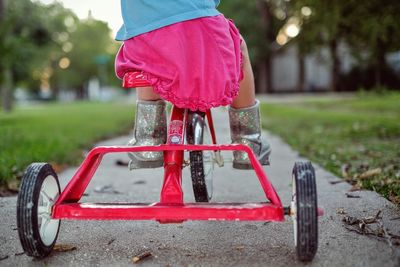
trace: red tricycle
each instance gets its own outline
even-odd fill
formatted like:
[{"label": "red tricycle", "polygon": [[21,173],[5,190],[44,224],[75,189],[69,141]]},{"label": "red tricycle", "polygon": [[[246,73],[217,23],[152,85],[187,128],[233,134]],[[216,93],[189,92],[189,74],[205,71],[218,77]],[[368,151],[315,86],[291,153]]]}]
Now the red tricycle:
[{"label": "red tricycle", "polygon": [[[108,146],[96,147],[90,151],[81,165],[64,190],[61,192],[57,175],[49,163],[33,163],[27,169],[23,177],[18,197],[17,210],[18,232],[23,249],[27,255],[42,259],[52,251],[58,235],[61,219],[84,220],[153,220],[163,223],[181,223],[187,220],[276,221],[285,221],[285,215],[292,217],[294,228],[294,238],[298,258],[303,261],[311,261],[317,251],[318,241],[318,218],[323,212],[317,205],[317,195],[314,169],[310,162],[296,162],[293,169],[292,200],[289,206],[283,206],[280,199],[250,147],[240,144],[229,144],[221,145],[217,143],[211,111],[199,112],[173,106],[168,131],[167,144],[155,146]],[[97,203],[83,203],[79,202],[105,154],[120,152],[142,152],[144,151],[162,151],[164,155],[164,178],[159,202],[146,204],[142,203],[138,204],[116,203],[111,204]],[[216,203],[210,202],[212,194],[212,172],[215,165],[223,166],[224,162],[221,156],[221,151],[246,151],[266,197],[266,201],[259,203]],[[189,166],[196,203],[183,203],[182,168]],[[123,81],[123,87],[130,88],[150,86],[138,70],[126,74]],[[204,143],[207,126],[212,145]],[[188,151],[189,158],[185,160],[184,151]]]}]

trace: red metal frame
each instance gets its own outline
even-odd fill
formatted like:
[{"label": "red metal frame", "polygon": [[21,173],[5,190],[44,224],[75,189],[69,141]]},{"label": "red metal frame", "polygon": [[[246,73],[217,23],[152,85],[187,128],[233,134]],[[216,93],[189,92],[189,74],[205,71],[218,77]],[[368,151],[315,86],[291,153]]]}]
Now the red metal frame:
[{"label": "red metal frame", "polygon": [[[188,113],[186,109],[181,109],[174,106],[172,110],[167,140],[167,144],[156,146],[107,146],[97,147],[91,150],[54,205],[52,217],[56,219],[81,219],[116,220],[156,220],[163,223],[180,222],[187,220],[218,220],[283,221],[285,213],[279,197],[252,150],[248,146],[240,144],[222,145],[217,145],[211,110],[206,113],[213,145],[190,145],[184,144],[185,136],[185,129]],[[187,204],[183,203],[182,178],[182,168],[184,160],[184,151],[195,151],[197,150],[224,151],[243,151],[247,153],[269,203],[237,203],[233,204],[219,203],[195,203]],[[118,203],[109,204],[78,203],[101,162],[104,155],[108,153],[137,152],[144,151],[164,151],[164,178],[159,203],[138,204]],[[123,85],[125,87],[131,87],[150,86],[140,72],[132,72],[125,75]]]},{"label": "red metal frame", "polygon": [[[178,220],[247,220],[284,221],[284,211],[280,200],[277,194],[251,149],[247,146],[239,144],[225,145],[175,145],[167,144],[156,146],[119,146],[97,147],[91,150],[80,167],[58,199],[53,208],[53,218],[60,219],[129,219],[136,220],[153,219],[166,222]],[[195,151],[195,150],[228,151],[243,151],[247,152],[267,199],[270,203],[223,204],[191,204],[187,205],[182,202],[183,196],[181,186],[181,171],[182,165],[178,165],[175,159],[182,159],[180,155],[185,151]],[[159,203],[143,204],[84,204],[78,203],[104,155],[108,153],[137,152],[142,151],[163,151],[167,156],[165,160],[166,164],[165,169],[164,182]]]}]

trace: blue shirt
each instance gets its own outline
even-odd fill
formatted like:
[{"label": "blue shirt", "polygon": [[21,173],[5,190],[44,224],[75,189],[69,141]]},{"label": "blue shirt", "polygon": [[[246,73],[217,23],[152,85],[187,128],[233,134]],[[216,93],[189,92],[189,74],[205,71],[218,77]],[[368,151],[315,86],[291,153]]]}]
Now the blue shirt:
[{"label": "blue shirt", "polygon": [[179,22],[193,19],[203,17],[219,15],[220,13],[216,8],[219,4],[221,0],[121,0],[121,7],[123,22],[124,23],[117,33],[116,40],[122,41],[147,32],[169,25]]}]

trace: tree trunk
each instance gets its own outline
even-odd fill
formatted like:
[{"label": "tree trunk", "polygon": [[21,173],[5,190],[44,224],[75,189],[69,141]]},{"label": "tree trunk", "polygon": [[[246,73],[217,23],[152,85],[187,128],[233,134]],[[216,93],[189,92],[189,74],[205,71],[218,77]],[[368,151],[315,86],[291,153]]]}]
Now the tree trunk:
[{"label": "tree trunk", "polygon": [[6,6],[5,0],[0,0],[0,22],[4,20],[5,12],[6,14],[5,10],[5,6]]},{"label": "tree trunk", "polygon": [[266,79],[267,77],[266,86],[266,92],[272,93],[274,90],[273,85],[273,81],[272,70],[273,72],[272,56],[270,52],[267,56],[266,60],[265,58],[266,74]]},{"label": "tree trunk", "polygon": [[[11,67],[9,63],[9,59],[3,58],[0,62],[0,71],[2,78],[2,82],[0,85],[0,90],[1,102],[2,108],[4,112],[9,112],[12,110],[13,98],[13,77]],[[5,20],[7,1],[5,0],[0,0],[0,25]],[[2,42],[6,42],[8,37],[8,32],[5,32],[1,40]]]},{"label": "tree trunk", "polygon": [[337,45],[338,47],[337,41],[338,40],[334,39],[329,42],[329,45],[332,62],[331,75],[331,81],[330,90],[333,91],[339,91],[339,86],[338,81],[339,83],[339,77],[340,67],[341,63],[339,58],[337,54]]},{"label": "tree trunk", "polygon": [[298,65],[299,69],[298,76],[298,91],[300,92],[304,92],[305,90],[305,61],[304,54],[303,56],[300,52],[298,55]]},{"label": "tree trunk", "polygon": [[273,83],[272,74],[272,68],[271,59],[268,55],[266,58],[257,65],[257,80],[256,93],[269,93],[273,92],[273,88],[272,81]]},{"label": "tree trunk", "polygon": [[385,59],[386,51],[385,46],[383,42],[379,39],[377,45],[376,61],[374,70],[375,74],[375,87],[379,87],[383,85],[383,80],[384,72],[386,68],[386,57]]},{"label": "tree trunk", "polygon": [[79,100],[83,100],[84,98],[84,85],[82,85],[78,87],[76,91],[76,99]]},{"label": "tree trunk", "polygon": [[76,92],[76,99],[79,100],[84,100],[88,99],[88,86],[87,82],[84,82],[83,84],[79,86]]},{"label": "tree trunk", "polygon": [[12,92],[13,84],[12,72],[10,68],[6,65],[3,65],[2,75],[3,77],[3,83],[1,87],[1,91],[2,107],[4,112],[11,112],[12,108],[13,100],[13,96]]},{"label": "tree trunk", "polygon": [[264,61],[260,63],[259,70],[265,73],[258,73],[259,77],[264,77],[261,80],[265,82],[265,85],[261,87],[265,90],[257,90],[258,93],[273,92],[273,81],[272,75],[273,71],[272,58],[272,53],[270,45],[275,39],[272,28],[273,18],[269,7],[267,2],[263,0],[257,0],[257,4],[259,8],[260,12],[261,20],[265,30],[265,40],[267,45],[267,49],[266,54]]},{"label": "tree trunk", "polygon": [[266,65],[265,62],[260,62],[257,66],[257,72],[256,82],[257,80],[256,91],[258,93],[266,93],[268,90],[267,86],[268,82],[268,77],[266,69]]},{"label": "tree trunk", "polygon": [[53,84],[52,91],[52,92],[54,100],[59,100],[60,90],[59,86],[57,85],[59,84],[55,84],[54,86]]}]

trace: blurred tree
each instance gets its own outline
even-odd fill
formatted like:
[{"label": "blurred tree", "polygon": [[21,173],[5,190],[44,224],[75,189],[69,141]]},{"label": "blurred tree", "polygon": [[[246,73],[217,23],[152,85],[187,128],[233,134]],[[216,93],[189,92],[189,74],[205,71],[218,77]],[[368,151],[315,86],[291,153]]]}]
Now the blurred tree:
[{"label": "blurred tree", "polygon": [[[318,49],[324,48],[328,48],[330,52],[331,62],[331,78],[330,87],[332,91],[338,90],[339,88],[338,82],[340,73],[341,60],[338,54],[338,44],[343,41],[345,41],[349,33],[348,23],[352,23],[352,17],[351,15],[353,6],[347,4],[352,0],[337,0],[333,1],[327,0],[299,0],[291,4],[291,14],[301,20],[301,25],[302,29],[300,34],[295,40],[297,43],[299,49],[299,53],[301,58],[307,54]],[[305,10],[308,10],[309,14],[305,14]]]},{"label": "blurred tree", "polygon": [[[13,89],[17,84],[32,90],[34,93],[45,92],[49,96],[57,97],[61,88],[76,88],[77,95],[82,99],[85,95],[85,89],[88,82],[94,76],[100,77],[103,84],[109,81],[115,83],[112,58],[116,53],[118,46],[111,36],[110,31],[106,23],[95,20],[91,17],[81,22],[71,10],[64,8],[62,4],[58,2],[46,5],[28,0],[0,0],[0,67],[1,101],[3,110],[10,111],[12,107]],[[99,58],[103,59],[99,65]]]},{"label": "blurred tree", "polygon": [[53,85],[58,84],[62,87],[67,88],[75,88],[76,92],[77,98],[82,99],[87,97],[87,88],[89,80],[94,77],[98,77],[103,86],[109,80],[111,75],[114,75],[113,68],[113,58],[118,48],[117,43],[112,40],[111,33],[107,23],[93,19],[89,15],[89,18],[78,22],[75,29],[68,34],[68,43],[73,48],[65,50],[59,59],[57,65],[54,65],[54,72],[51,79]]},{"label": "blurred tree", "polygon": [[[382,82],[383,73],[388,69],[386,61],[386,54],[391,51],[398,51],[400,48],[400,22],[399,18],[400,10],[400,2],[388,0],[369,0],[365,1],[357,0],[298,0],[290,4],[292,15],[301,18],[302,24],[302,29],[300,34],[295,40],[298,44],[300,55],[302,56],[318,49],[328,47],[330,51],[331,59],[331,90],[337,90],[341,87],[338,83],[339,79],[341,64],[341,59],[338,55],[338,45],[342,43],[346,44],[350,49],[360,65],[364,65],[366,69],[372,66],[375,70],[375,84],[379,86]],[[304,8],[309,9],[310,13],[307,17],[304,14]]]},{"label": "blurred tree", "polygon": [[384,0],[374,0],[362,1],[352,0],[346,4],[351,7],[351,20],[347,19],[347,23],[346,28],[348,29],[347,42],[351,46],[353,53],[362,65],[372,66],[374,72],[375,86],[388,85],[384,79],[384,74],[390,71],[386,59],[387,53],[400,50],[400,1]]},{"label": "blurred tree", "polygon": [[275,51],[274,46],[277,33],[284,23],[286,18],[285,7],[287,1],[275,0],[253,0],[249,1],[235,0],[221,1],[219,9],[224,15],[233,19],[247,43],[253,67],[255,67],[255,71],[257,83],[256,89],[258,93],[272,92],[272,56]]},{"label": "blurred tree", "polygon": [[41,6],[42,12],[41,21],[49,34],[48,42],[38,50],[29,70],[32,76],[25,80],[25,84],[32,90],[37,92],[39,89],[49,91],[56,99],[59,92],[59,88],[57,84],[51,84],[51,78],[54,72],[54,66],[58,65],[60,58],[73,46],[68,42],[69,32],[74,31],[79,20],[71,10],[64,8],[62,4],[58,2],[55,2],[51,4],[43,6]]},{"label": "blurred tree", "polygon": [[52,54],[57,45],[52,36],[54,31],[64,31],[66,27],[60,23],[60,18],[55,10],[61,10],[66,14],[73,15],[71,12],[65,9],[58,3],[49,6],[45,6],[29,0],[16,0],[12,1],[0,0],[1,11],[0,38],[0,55],[1,59],[0,66],[1,73],[0,77],[1,83],[1,94],[3,110],[7,112],[11,111],[13,99],[13,90],[16,84],[23,83],[25,86],[38,88],[43,78],[42,72],[47,68],[47,60]]}]

